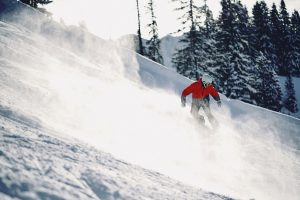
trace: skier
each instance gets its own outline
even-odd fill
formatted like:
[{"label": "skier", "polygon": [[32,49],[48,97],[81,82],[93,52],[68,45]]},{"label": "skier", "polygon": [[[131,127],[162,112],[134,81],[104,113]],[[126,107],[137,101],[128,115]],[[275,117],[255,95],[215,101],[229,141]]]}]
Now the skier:
[{"label": "skier", "polygon": [[204,117],[198,113],[201,107],[202,107],[212,127],[216,127],[218,125],[216,120],[212,114],[210,109],[209,102],[209,95],[210,95],[216,100],[219,107],[221,106],[221,102],[220,97],[217,91],[212,84],[213,80],[213,78],[207,74],[204,74],[199,80],[193,83],[184,89],[181,96],[181,102],[183,107],[185,107],[186,103],[186,96],[187,96],[192,93],[192,95],[191,114],[202,124],[204,124]]}]

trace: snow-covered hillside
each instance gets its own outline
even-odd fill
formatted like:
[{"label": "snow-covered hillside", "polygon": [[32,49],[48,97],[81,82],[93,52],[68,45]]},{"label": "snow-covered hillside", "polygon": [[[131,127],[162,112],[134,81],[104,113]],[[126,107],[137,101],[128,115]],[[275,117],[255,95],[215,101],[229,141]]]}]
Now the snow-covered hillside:
[{"label": "snow-covered hillside", "polygon": [[161,53],[164,60],[164,65],[172,69],[176,70],[177,69],[173,66],[172,59],[173,56],[176,51],[176,48],[180,48],[179,39],[180,39],[179,37],[175,37],[170,35],[167,35],[161,39]]},{"label": "snow-covered hillside", "polygon": [[[0,22],[0,86],[1,135],[0,150],[0,189],[3,198],[17,197],[23,199],[72,198],[130,199],[220,199],[224,197],[205,192],[197,188],[235,198],[250,199],[298,199],[300,178],[300,144],[300,120],[236,101],[231,101],[222,96],[223,107],[219,108],[212,102],[212,109],[220,123],[220,128],[213,132],[201,129],[190,116],[189,108],[180,108],[180,93],[191,81],[168,69],[130,51],[116,46],[75,27],[65,27],[43,17],[32,9],[11,1],[3,1],[9,4],[1,18],[4,22]],[[140,168],[135,165],[159,172],[182,182],[177,182],[159,174]],[[82,141],[97,148],[97,150],[82,143]],[[123,161],[116,159],[102,151],[109,153]]]},{"label": "snow-covered hillside", "polygon": [[[96,77],[103,71],[63,49],[57,48],[42,38],[29,32],[22,27],[18,28],[15,26],[0,22],[1,31],[1,69],[0,142],[0,157],[1,161],[0,180],[0,199],[119,199],[171,199],[230,199],[225,197],[188,186],[155,172],[149,171],[137,166],[126,163],[76,140],[66,136],[66,130],[61,127],[78,126],[68,129],[71,135],[76,133],[72,132],[85,123],[70,118],[72,113],[67,114],[69,108],[74,106],[83,109],[84,105],[73,104],[69,106],[59,104],[59,98],[65,98],[74,92],[80,95],[87,95],[84,93],[92,93],[94,88],[79,88],[70,86],[75,83],[80,85],[80,80],[71,79],[78,75],[88,84],[83,87],[90,87],[93,81],[102,84]],[[85,120],[92,125],[98,118],[87,118],[83,115],[77,119]],[[94,140],[95,136],[80,129],[75,132],[84,136],[88,134],[91,138],[87,140]],[[60,130],[62,132],[57,132],[48,128]],[[101,126],[110,126],[102,122]],[[105,102],[97,99],[99,104]],[[109,144],[104,135],[103,140]],[[57,91],[58,87],[65,91]],[[104,106],[110,105],[108,100]],[[30,37],[36,37],[33,41]],[[90,101],[80,103],[92,103]],[[11,47],[21,47],[16,49]],[[80,71],[84,74],[79,75]]]},{"label": "snow-covered hillside", "polygon": [[229,198],[211,193],[185,185],[156,172],[149,171],[137,166],[126,163],[74,139],[68,138],[60,139],[53,137],[54,133],[27,125],[31,119],[21,118],[9,110],[1,108],[0,115],[1,128],[0,129],[0,159],[1,163],[0,176],[0,197],[2,200],[19,199],[84,199],[102,199],[106,200],[119,199],[133,199],[131,200],[152,199],[170,200],[179,199],[202,199],[225,200]]}]

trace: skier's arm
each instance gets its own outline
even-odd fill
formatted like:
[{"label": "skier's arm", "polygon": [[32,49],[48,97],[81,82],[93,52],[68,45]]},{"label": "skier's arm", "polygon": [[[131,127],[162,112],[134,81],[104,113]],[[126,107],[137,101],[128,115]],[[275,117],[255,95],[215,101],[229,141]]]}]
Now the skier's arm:
[{"label": "skier's arm", "polygon": [[193,92],[195,83],[192,83],[192,84],[185,88],[183,91],[181,96],[184,97],[185,97],[192,93]]},{"label": "skier's arm", "polygon": [[218,106],[221,106],[221,100],[219,95],[215,88],[212,86],[211,85],[210,94],[214,99],[216,101],[217,101]]},{"label": "skier's arm", "polygon": [[181,97],[181,102],[183,107],[185,107],[186,101],[186,96],[192,93],[193,92],[194,84],[194,83],[190,85],[183,90]]}]

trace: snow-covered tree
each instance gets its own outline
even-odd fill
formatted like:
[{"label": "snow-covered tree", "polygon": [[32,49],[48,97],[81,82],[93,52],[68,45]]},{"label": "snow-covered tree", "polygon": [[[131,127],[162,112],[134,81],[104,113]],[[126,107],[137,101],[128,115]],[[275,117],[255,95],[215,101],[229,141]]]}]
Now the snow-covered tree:
[{"label": "snow-covered tree", "polygon": [[215,66],[216,66],[215,59],[217,52],[215,37],[216,35],[216,21],[214,20],[212,11],[209,8],[207,4],[207,0],[204,0],[204,5],[202,8],[202,10],[204,14],[204,25],[199,27],[200,33],[199,43],[200,49],[201,50],[198,55],[201,62],[200,68],[199,66],[196,72],[200,75],[204,72],[216,77]]},{"label": "snow-covered tree", "polygon": [[260,51],[258,51],[256,56],[255,63],[255,69],[257,70],[256,77],[254,84],[256,91],[255,93],[252,93],[253,97],[255,100],[256,104],[262,107],[270,109],[276,111],[280,111],[282,106],[281,99],[282,99],[282,95],[281,90],[277,76],[273,68],[273,66],[270,60],[265,57],[265,54]]},{"label": "snow-covered tree", "polygon": [[175,10],[184,13],[179,19],[182,24],[182,28],[177,31],[180,32],[184,32],[183,36],[179,43],[181,43],[181,48],[176,50],[175,54],[173,56],[172,61],[176,67],[177,72],[185,76],[193,79],[197,78],[197,71],[203,71],[203,65],[201,65],[201,61],[199,58],[199,53],[200,55],[202,50],[201,47],[201,37],[199,29],[200,25],[200,17],[202,13],[202,10],[200,6],[196,4],[196,1],[192,0],[173,0],[171,1],[179,3],[179,7]]},{"label": "snow-covered tree", "polygon": [[235,12],[236,12],[237,21],[236,22],[237,27],[240,34],[240,38],[242,43],[245,48],[245,53],[247,53],[249,52],[249,48],[250,26],[250,21],[249,23],[250,18],[248,14],[248,12],[247,8],[243,5],[242,4],[240,0],[239,0],[232,4]]},{"label": "snow-covered tree", "polygon": [[252,103],[251,94],[254,90],[251,84],[250,85],[252,76],[251,71],[251,58],[249,54],[248,33],[249,21],[247,10],[240,2],[234,3],[230,0],[221,0],[222,9],[218,24],[219,29],[216,37],[218,52],[216,58],[217,68],[215,71],[217,76],[216,78],[221,91],[228,97],[241,100]]},{"label": "snow-covered tree", "polygon": [[275,48],[272,41],[271,36],[271,24],[269,15],[269,11],[265,2],[261,1],[262,2],[256,2],[256,3],[253,8],[252,12],[253,16],[252,25],[251,43],[252,47],[255,51],[259,51],[263,53],[265,57],[269,60],[274,70],[277,71],[277,58]]},{"label": "snow-covered tree", "polygon": [[215,58],[216,63],[215,78],[221,92],[223,93],[227,93],[226,90],[228,87],[228,81],[231,74],[232,69],[230,67],[230,47],[232,47],[233,41],[233,36],[230,31],[234,29],[234,19],[232,13],[230,4],[231,4],[230,0],[222,0],[221,3],[222,9],[217,23],[218,27],[217,26],[218,30],[216,35],[216,39],[217,43],[216,42],[217,51],[216,60]]},{"label": "snow-covered tree", "polygon": [[288,66],[287,64],[288,58],[287,56],[291,49],[290,48],[289,38],[290,34],[290,19],[289,14],[287,11],[286,6],[284,0],[281,0],[280,7],[280,13],[279,17],[280,21],[280,30],[282,35],[281,40],[280,38],[281,43],[279,47],[279,57],[278,55],[279,63],[279,71],[280,75],[287,75],[289,72]]},{"label": "snow-covered tree", "polygon": [[289,74],[287,77],[285,84],[286,93],[284,99],[284,106],[289,112],[294,113],[298,112],[297,101],[295,95],[294,85],[292,79],[291,75]]},{"label": "snow-covered tree", "polygon": [[287,11],[286,5],[284,1],[285,0],[281,0],[280,7],[280,16],[281,22],[283,26],[283,28],[286,33],[286,35],[289,30],[288,28],[290,24],[290,20],[289,13]]},{"label": "snow-covered tree", "polygon": [[204,0],[204,4],[203,9],[205,15],[204,24],[204,29],[205,37],[208,38],[213,38],[211,37],[215,34],[216,30],[216,23],[213,17],[213,13],[212,12],[209,8],[207,4],[207,0]]},{"label": "snow-covered tree", "polygon": [[252,97],[257,105],[276,111],[281,111],[281,100],[282,96],[281,91],[277,77],[275,72],[278,68],[277,67],[277,60],[276,51],[271,38],[272,37],[271,26],[271,20],[269,16],[269,12],[266,3],[262,1],[255,4],[252,11],[253,17],[251,31],[251,38],[250,42],[251,46],[252,63],[255,65],[254,71],[254,79],[253,86],[256,92],[252,93]]},{"label": "snow-covered tree", "polygon": [[149,0],[147,8],[149,12],[151,15],[151,23],[148,24],[149,29],[150,27],[150,31],[149,33],[151,36],[150,40],[149,40],[145,43],[148,45],[147,48],[147,57],[156,62],[163,64],[163,58],[160,53],[160,42],[161,42],[158,35],[158,30],[157,25],[156,18],[154,14],[154,4],[153,0]]},{"label": "snow-covered tree", "polygon": [[141,34],[140,17],[139,1],[140,0],[136,0],[137,11],[138,17],[138,32],[137,30],[138,38],[139,48],[138,53],[141,53],[139,54],[144,55],[144,48]]},{"label": "snow-covered tree", "polygon": [[279,74],[279,69],[282,64],[279,61],[280,53],[281,49],[280,48],[282,41],[283,34],[281,32],[279,16],[279,13],[275,4],[273,3],[270,13],[270,19],[271,35],[271,39],[274,49],[275,56],[276,60],[277,69],[275,69],[277,74]]},{"label": "snow-covered tree", "polygon": [[300,76],[300,17],[298,11],[294,11],[291,18],[291,28],[290,32],[289,37],[288,36],[290,46],[290,50],[287,55],[287,67],[290,74],[296,76]]},{"label": "snow-covered tree", "polygon": [[279,13],[275,4],[273,2],[272,8],[270,12],[271,31],[271,38],[275,53],[277,61],[277,69],[275,69],[277,74],[280,74],[279,69],[281,69],[283,64],[282,61],[282,52],[281,48],[283,41],[284,43],[280,19]]}]

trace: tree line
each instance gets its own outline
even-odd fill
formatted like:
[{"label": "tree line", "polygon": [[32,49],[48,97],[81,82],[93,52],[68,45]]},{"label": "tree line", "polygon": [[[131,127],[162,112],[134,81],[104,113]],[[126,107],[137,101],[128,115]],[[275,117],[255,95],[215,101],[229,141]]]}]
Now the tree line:
[{"label": "tree line", "polygon": [[[171,0],[178,7],[174,10],[183,14],[179,19],[182,25],[177,32],[183,32],[179,41],[180,45],[173,56],[172,61],[176,68],[177,72],[191,79],[197,79],[204,73],[208,73],[215,78],[215,84],[219,91],[228,97],[233,99],[237,99],[276,111],[290,112],[294,113],[298,111],[292,76],[300,77],[300,19],[299,12],[296,10],[290,15],[286,7],[284,0],[281,0],[279,8],[273,3],[272,7],[268,8],[265,1],[257,1],[252,9],[252,15],[250,16],[247,9],[240,0],[221,0],[221,4],[222,8],[217,19],[213,18],[212,12],[207,5],[207,0],[203,0],[203,2],[192,0]],[[139,52],[143,49],[143,54],[156,62],[163,63],[160,51],[160,42],[157,32],[158,29],[153,9],[153,0],[149,0],[149,4],[148,8],[151,12],[152,23],[148,25],[150,32],[151,39],[147,41],[146,50],[141,42]],[[278,76],[286,76],[285,91],[283,95],[279,84]],[[141,39],[141,31],[139,27],[138,35]]]}]

